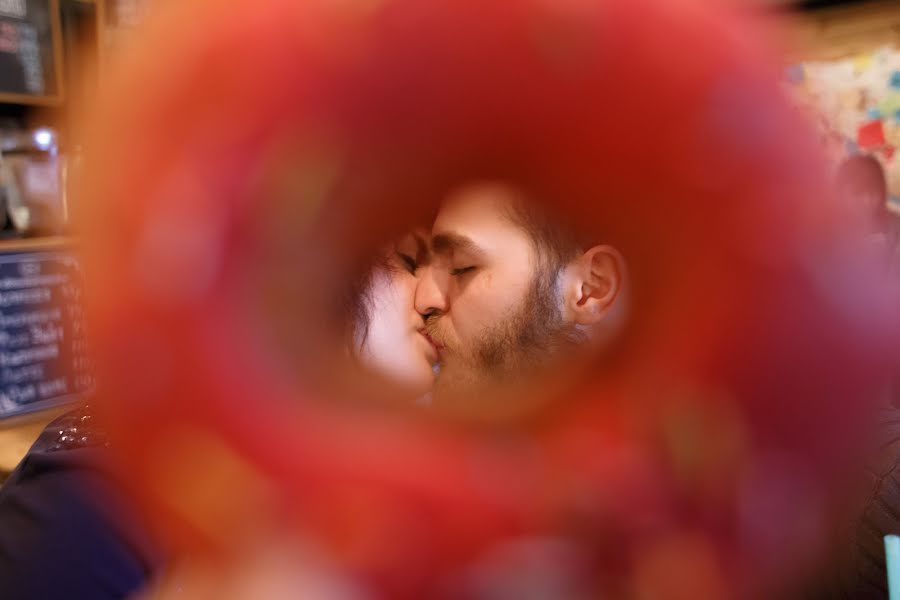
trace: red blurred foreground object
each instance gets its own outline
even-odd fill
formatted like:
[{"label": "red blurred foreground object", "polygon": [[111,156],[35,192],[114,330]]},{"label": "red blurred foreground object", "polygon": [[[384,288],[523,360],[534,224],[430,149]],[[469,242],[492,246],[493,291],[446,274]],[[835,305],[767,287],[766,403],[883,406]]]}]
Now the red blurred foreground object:
[{"label": "red blurred foreground object", "polygon": [[[810,568],[826,540],[874,398],[895,360],[896,301],[824,182],[817,149],[776,89],[776,68],[756,27],[704,0],[305,1],[178,2],[150,22],[120,66],[94,116],[82,224],[92,294],[90,312],[105,407],[125,474],[174,551],[219,556],[276,531],[310,544],[360,586],[393,597],[515,596],[522,577],[556,597],[764,598]],[[605,360],[539,417],[487,428],[402,412],[348,409],[297,375],[322,358],[315,348],[329,344],[320,316],[353,262],[376,241],[428,216],[451,188],[484,177],[510,181],[591,236],[622,249],[634,280],[632,324],[613,362]],[[299,344],[293,351],[275,340],[286,333]]]}]

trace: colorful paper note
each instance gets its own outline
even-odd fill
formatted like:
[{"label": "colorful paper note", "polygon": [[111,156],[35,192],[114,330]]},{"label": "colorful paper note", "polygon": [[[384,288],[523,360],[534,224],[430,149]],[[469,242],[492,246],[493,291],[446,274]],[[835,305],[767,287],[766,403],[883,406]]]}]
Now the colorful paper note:
[{"label": "colorful paper note", "polygon": [[895,89],[900,89],[900,71],[894,71],[891,76],[890,83],[891,87]]},{"label": "colorful paper note", "polygon": [[857,132],[857,143],[860,148],[864,149],[868,149],[881,146],[885,143],[885,138],[882,120],[872,120],[860,126]]},{"label": "colorful paper note", "polygon": [[858,73],[864,72],[870,68],[872,63],[872,57],[870,53],[857,55],[853,60],[854,70]]},{"label": "colorful paper note", "polygon": [[878,105],[879,110],[886,115],[892,114],[900,110],[900,93],[894,92],[884,97]]}]

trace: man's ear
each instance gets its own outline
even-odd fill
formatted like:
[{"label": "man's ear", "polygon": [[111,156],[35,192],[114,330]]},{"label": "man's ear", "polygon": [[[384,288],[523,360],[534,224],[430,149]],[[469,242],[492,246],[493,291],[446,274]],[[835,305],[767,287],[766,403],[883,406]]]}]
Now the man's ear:
[{"label": "man's ear", "polygon": [[626,273],[624,258],[616,249],[610,246],[601,245],[592,247],[570,263],[565,270],[563,289],[566,315],[571,322],[583,325],[596,325],[606,317],[615,307],[624,289]]}]

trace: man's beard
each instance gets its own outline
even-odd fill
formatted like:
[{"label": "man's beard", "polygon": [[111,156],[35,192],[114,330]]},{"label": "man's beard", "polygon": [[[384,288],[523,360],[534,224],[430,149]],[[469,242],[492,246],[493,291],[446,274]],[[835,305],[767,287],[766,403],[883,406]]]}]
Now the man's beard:
[{"label": "man's beard", "polygon": [[557,284],[560,269],[543,268],[537,271],[525,296],[517,311],[488,329],[473,342],[471,348],[464,349],[449,343],[442,331],[441,317],[433,317],[425,324],[429,336],[443,346],[440,371],[435,383],[434,394],[437,399],[448,394],[476,393],[489,387],[520,380],[523,374],[537,373],[566,348],[579,345],[584,341],[584,336],[575,325],[566,323],[561,312],[561,299]]}]

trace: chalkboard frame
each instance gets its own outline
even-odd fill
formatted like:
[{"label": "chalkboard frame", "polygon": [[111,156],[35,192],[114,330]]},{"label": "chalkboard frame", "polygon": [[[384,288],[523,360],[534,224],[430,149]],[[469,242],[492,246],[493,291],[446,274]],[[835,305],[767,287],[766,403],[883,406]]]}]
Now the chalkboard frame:
[{"label": "chalkboard frame", "polygon": [[27,417],[37,413],[44,413],[51,410],[74,406],[80,403],[85,402],[86,394],[82,392],[72,392],[72,393],[34,402],[20,406],[16,410],[0,413],[0,428],[5,428],[10,423],[15,423],[19,419],[23,417]]},{"label": "chalkboard frame", "polygon": [[64,58],[60,7],[59,0],[46,0],[48,4],[48,11],[50,18],[50,23],[54,69],[53,75],[56,93],[42,95],[5,92],[0,87],[0,103],[6,103],[39,106],[58,106],[62,104],[65,98],[65,93],[63,76]]}]

